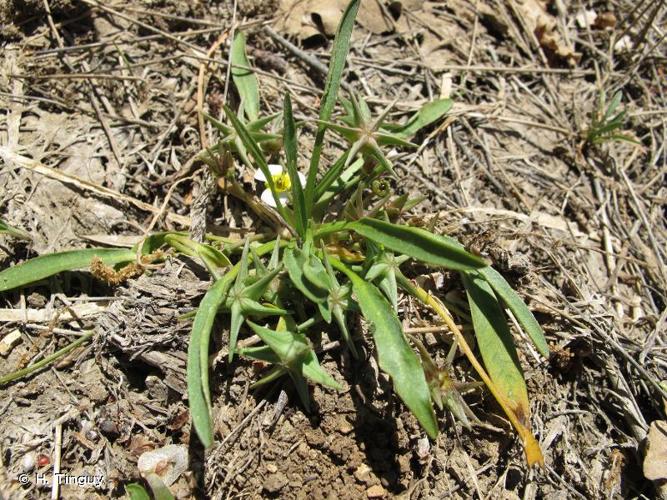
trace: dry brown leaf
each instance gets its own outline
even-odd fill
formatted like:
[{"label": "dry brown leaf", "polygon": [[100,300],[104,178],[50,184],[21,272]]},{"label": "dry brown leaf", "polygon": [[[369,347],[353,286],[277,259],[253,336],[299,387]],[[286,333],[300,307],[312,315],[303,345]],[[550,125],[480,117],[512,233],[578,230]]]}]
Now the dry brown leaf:
[{"label": "dry brown leaf", "polygon": [[599,14],[594,22],[593,27],[599,29],[612,29],[616,27],[617,21],[616,16],[611,12],[604,12]]},{"label": "dry brown leaf", "polygon": [[379,34],[393,31],[393,20],[388,15],[388,10],[383,10],[380,5],[379,0],[367,0],[362,2],[357,19],[360,24],[367,30],[375,34]]},{"label": "dry brown leaf", "polygon": [[[302,40],[317,36],[333,37],[335,33],[348,0],[281,0],[278,13],[276,26],[277,30]],[[393,21],[390,17],[390,12],[399,16],[403,10],[411,10],[418,9],[423,0],[408,0],[391,2],[386,9],[381,9],[380,0],[362,0],[357,17],[357,22],[364,28],[372,33],[377,34],[393,31],[394,27]]]},{"label": "dry brown leaf", "polygon": [[[437,10],[441,6],[441,2],[422,2],[419,9],[411,10],[411,15],[400,17],[396,23],[398,31],[408,36],[414,36],[415,32],[420,32],[421,41],[419,48],[421,58],[431,71],[438,73],[447,70],[449,66],[458,62],[457,57],[466,57],[461,42],[466,33],[461,25],[448,19],[438,15]],[[472,10],[466,6],[467,0],[456,0],[448,4],[449,8],[455,9],[461,19],[472,21],[471,16]]]},{"label": "dry brown leaf", "polygon": [[304,40],[319,36],[322,36],[310,14],[310,0],[281,0],[278,12],[275,29],[289,36]]},{"label": "dry brown leaf", "polygon": [[575,66],[581,57],[581,54],[575,52],[573,48],[566,42],[558,31],[555,18],[547,12],[547,2],[540,0],[524,0],[520,5],[520,10],[527,28],[532,31],[551,63],[564,62],[571,66]]},{"label": "dry brown leaf", "polygon": [[323,31],[326,36],[331,37],[335,35],[337,27],[344,11],[346,1],[326,1],[312,0],[308,4],[309,8],[307,12],[313,23]]},{"label": "dry brown leaf", "polygon": [[655,420],[650,426],[647,438],[647,447],[643,467],[644,476],[648,479],[657,482],[657,486],[662,485],[660,489],[664,489],[667,482],[667,421],[661,420]]}]

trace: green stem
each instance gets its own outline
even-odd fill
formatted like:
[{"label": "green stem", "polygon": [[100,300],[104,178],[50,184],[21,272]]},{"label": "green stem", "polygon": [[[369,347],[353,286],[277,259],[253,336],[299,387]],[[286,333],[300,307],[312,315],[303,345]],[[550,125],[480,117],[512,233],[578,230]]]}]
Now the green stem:
[{"label": "green stem", "polygon": [[239,240],[235,240],[232,242],[227,244],[223,249],[224,252],[230,255],[242,251],[244,245],[246,240],[247,240],[251,243],[265,240],[271,238],[275,238],[276,233],[262,233],[258,234],[255,234]]},{"label": "green stem", "polygon": [[322,224],[314,230],[314,238],[321,238],[330,234],[347,230],[352,230],[347,227],[348,223],[347,221],[338,221],[336,222]]},{"label": "green stem", "polygon": [[84,343],[92,337],[95,331],[90,331],[80,337],[72,343],[30,366],[25,368],[0,377],[0,386],[29,375],[45,367],[64,356]]},{"label": "green stem", "polygon": [[319,313],[314,316],[298,325],[297,326],[296,328],[297,332],[302,332],[315,324],[316,324],[322,321],[321,317]]}]

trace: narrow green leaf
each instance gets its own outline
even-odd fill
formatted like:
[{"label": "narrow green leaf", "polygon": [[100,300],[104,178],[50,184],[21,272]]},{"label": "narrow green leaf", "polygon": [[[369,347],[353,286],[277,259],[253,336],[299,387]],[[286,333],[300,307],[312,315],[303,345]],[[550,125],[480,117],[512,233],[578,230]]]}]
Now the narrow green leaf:
[{"label": "narrow green leaf", "polygon": [[215,282],[207,292],[199,305],[193,324],[188,349],[187,372],[187,379],[189,406],[195,430],[204,447],[208,448],[213,442],[213,434],[208,376],[208,351],[211,331],[219,308],[225,299],[233,278],[232,273],[228,273],[223,278]]},{"label": "narrow green leaf", "polygon": [[89,267],[94,257],[98,258],[105,264],[111,266],[122,263],[134,261],[137,253],[130,249],[91,248],[91,249],[76,250],[50,254],[37,257],[20,264],[7,268],[0,272],[0,292],[24,286],[54,275],[61,272],[82,269]]},{"label": "narrow green leaf", "polygon": [[[347,150],[325,173],[322,178],[318,183],[315,189],[315,199],[318,200],[341,175],[345,167],[348,156]],[[358,163],[357,170],[361,168],[363,161],[359,160],[354,164]]]},{"label": "narrow green leaf", "polygon": [[494,291],[508,308],[509,308],[525,332],[530,338],[540,353],[547,358],[550,356],[549,348],[542,329],[532,313],[523,301],[507,282],[501,274],[491,267],[487,267],[478,271],[481,276],[490,284]]},{"label": "narrow green leaf", "polygon": [[318,309],[322,317],[327,324],[331,323],[332,317],[332,310],[328,301],[329,300],[325,300],[317,303]]},{"label": "narrow green leaf", "polygon": [[246,53],[246,42],[245,35],[238,30],[235,34],[231,47],[231,61],[232,67],[231,72],[233,81],[240,96],[242,101],[243,108],[249,121],[255,121],[259,115],[260,100],[257,79],[252,69]]},{"label": "narrow green leaf", "polygon": [[234,133],[234,129],[226,124],[220,121],[213,116],[203,112],[204,117],[219,131],[226,136],[230,135]]},{"label": "narrow green leaf", "polygon": [[150,472],[145,475],[145,480],[149,485],[154,496],[155,500],[174,500],[174,496],[164,482],[161,476],[154,472]]},{"label": "narrow green leaf", "polygon": [[443,117],[451,108],[453,103],[451,99],[440,99],[435,101],[429,102],[423,106],[410,118],[406,124],[402,125],[383,125],[384,128],[394,133],[400,134],[402,137],[407,138],[414,136],[418,131]]},{"label": "narrow green leaf", "polygon": [[378,354],[379,367],[392,378],[394,389],[399,396],[415,416],[431,438],[436,439],[438,432],[438,427],[431,401],[430,390],[422,367],[417,356],[406,340],[395,311],[377,288],[360,277],[337,260],[330,259],[332,265],[345,273],[351,281],[356,298],[364,318],[370,323]]},{"label": "narrow green leaf", "polygon": [[604,115],[602,121],[605,122],[609,121],[616,109],[620,105],[622,98],[622,92],[618,91],[612,98],[612,99],[606,110]]},{"label": "narrow green leaf", "polygon": [[502,309],[491,287],[482,277],[471,273],[462,273],[463,281],[467,292],[475,334],[484,364],[491,379],[507,399],[520,422],[527,427],[530,423],[529,414],[530,409],[525,381],[512,336]]},{"label": "narrow green leaf", "polygon": [[24,378],[42,369],[63,357],[90,339],[95,332],[93,331],[88,331],[66,346],[34,363],[26,367],[2,376],[0,376],[0,387],[10,382]]},{"label": "narrow green leaf", "polygon": [[244,316],[256,316],[261,317],[275,315],[285,315],[289,313],[288,311],[272,304],[262,304],[256,301],[245,298],[240,301]]},{"label": "narrow green leaf", "polygon": [[143,486],[137,483],[132,483],[125,485],[125,490],[127,495],[129,496],[130,500],[150,500],[150,496]]},{"label": "narrow green leaf", "polygon": [[228,361],[231,362],[235,353],[237,342],[239,332],[245,318],[240,301],[234,301],[231,306],[231,310],[230,314],[231,318],[230,323],[229,351],[228,356]]},{"label": "narrow green leaf", "polygon": [[256,254],[256,250],[254,247],[250,247],[250,253],[252,257],[256,272],[257,276],[263,276],[267,274],[268,270],[262,261],[260,257]]},{"label": "narrow green leaf", "polygon": [[298,174],[297,158],[297,146],[296,127],[293,115],[290,94],[286,93],[284,101],[284,146],[286,161],[286,167],[290,178],[294,211],[296,228],[298,234],[303,238],[307,227],[307,212],[303,189],[300,178]]},{"label": "narrow green leaf", "polygon": [[275,352],[267,345],[257,346],[243,347],[239,348],[237,352],[242,356],[248,357],[252,359],[272,364],[279,364],[280,360]]},{"label": "narrow green leaf", "polygon": [[315,352],[311,349],[304,357],[303,361],[302,372],[305,377],[315,383],[338,390],[342,390],[343,386],[339,383],[320,365]]},{"label": "narrow green leaf", "polygon": [[284,253],[283,261],[288,272],[290,279],[297,289],[313,302],[318,303],[323,303],[326,299],[326,293],[320,288],[314,286],[304,275],[304,267],[306,266],[308,257],[304,252],[299,249],[287,249]]},{"label": "narrow green leaf", "polygon": [[210,245],[196,242],[184,235],[169,234],[165,236],[165,242],[177,251],[182,254],[200,259],[206,267],[215,280],[220,278],[220,268],[231,266],[231,262],[221,251]]},{"label": "narrow green leaf", "polygon": [[637,140],[629,135],[625,134],[611,134],[611,135],[604,137],[609,140],[618,141],[622,141],[637,145],[641,145],[641,142]]},{"label": "narrow green leaf", "polygon": [[394,224],[371,218],[363,218],[353,223],[348,224],[348,228],[377,243],[392,251],[409,256],[426,263],[461,271],[472,270],[488,266],[486,261],[479,257],[466,251],[461,244],[454,239],[433,234],[423,229]]},{"label": "narrow green leaf", "polygon": [[321,260],[317,256],[310,254],[303,267],[303,275],[311,284],[322,291],[327,292],[332,288],[331,280]]},{"label": "narrow green leaf", "polygon": [[337,305],[330,306],[333,317],[336,321],[340,330],[342,336],[352,353],[355,358],[358,358],[358,353],[352,338],[347,327],[346,322],[345,312],[341,306]]},{"label": "narrow green leaf", "polygon": [[141,247],[140,253],[143,255],[147,255],[155,252],[166,244],[166,238],[172,235],[184,237],[188,237],[188,232],[168,231],[164,232],[159,232],[151,234],[132,247],[132,249],[135,254]]},{"label": "narrow green leaf", "polygon": [[268,373],[260,379],[250,385],[249,387],[251,390],[267,384],[273,382],[287,373],[287,369],[281,366],[277,365],[270,369]]},{"label": "narrow green leaf", "polygon": [[[327,171],[317,186],[316,197],[317,202],[313,208],[313,216],[320,219],[320,214],[324,213],[329,204],[334,197],[340,193],[357,185],[361,178],[359,172],[364,164],[364,160],[361,156],[351,163],[349,167],[345,168],[345,163],[348,157],[349,150]],[[320,188],[326,188],[321,191]],[[330,172],[333,175],[329,176]]]},{"label": "narrow green leaf", "polygon": [[621,114],[617,119],[613,121],[605,122],[605,124],[594,130],[596,136],[603,136],[607,135],[616,130],[621,128],[623,124],[622,121],[623,117]]},{"label": "narrow green leaf", "polygon": [[390,252],[382,252],[377,255],[375,255],[369,259],[367,253],[367,261],[371,261],[371,265],[365,275],[365,279],[372,282],[380,278],[377,282],[378,287],[383,291],[395,310],[397,310],[397,303],[398,297],[396,275],[396,271],[398,268],[398,263]]},{"label": "narrow green leaf", "polygon": [[[291,370],[295,370],[314,382],[335,389],[342,390],[342,386],[321,367],[313,350],[305,335],[301,333],[297,333],[286,330],[282,331],[274,331],[249,321],[248,323],[256,334],[262,339],[273,352],[279,362]],[[271,358],[267,353],[260,350],[250,351],[255,358],[261,357],[270,362]]]},{"label": "narrow green leaf", "polygon": [[[248,122],[248,127],[249,131],[254,132],[259,132],[265,127],[275,120],[280,116],[280,112],[278,112],[273,114],[261,117],[249,123]],[[275,138],[279,138],[282,136],[274,134],[270,134]]]},{"label": "narrow green leaf", "polygon": [[392,133],[376,132],[374,135],[379,146],[398,146],[408,148],[416,148],[419,146],[416,144],[408,141],[401,136],[397,134]]},{"label": "narrow green leaf", "polygon": [[[338,97],[338,92],[349,49],[349,44],[357,13],[361,0],[352,0],[348,5],[341,18],[334,41],[329,69],[326,80],[324,92],[321,102],[319,117],[320,121],[327,121],[331,116]],[[313,147],[307,179],[305,194],[305,202],[308,212],[307,219],[313,204],[319,163],[326,129],[325,125],[319,124]]]},{"label": "narrow green leaf", "polygon": [[[193,324],[188,349],[187,374],[187,380],[189,404],[195,430],[200,440],[205,447],[209,447],[213,441],[213,432],[210,412],[211,406],[209,385],[208,362],[209,345],[211,332],[218,310],[225,300],[230,288],[241,271],[242,266],[240,261],[232,267],[221,279],[216,281],[206,293],[197,310]],[[275,247],[285,243],[275,240],[260,246],[256,249],[256,255],[261,256],[273,251]]]},{"label": "narrow green leaf", "polygon": [[248,150],[263,173],[276,202],[278,212],[285,218],[285,212],[278,195],[273,177],[270,173],[266,159],[261,149],[258,144],[253,138],[245,126],[238,118],[235,114],[227,105],[222,105],[227,116],[246,149]]},{"label": "narrow green leaf", "polygon": [[313,350],[305,335],[288,331],[275,331],[256,324],[249,321],[248,323],[256,334],[270,347],[280,361],[280,364],[286,368],[295,384],[298,393],[305,407],[309,409],[309,399],[308,388],[304,376],[317,383],[340,390],[342,386],[321,367]]},{"label": "narrow green leaf", "polygon": [[388,271],[382,278],[378,284],[380,288],[385,294],[389,300],[394,310],[398,310],[397,304],[398,300],[398,296],[396,278],[394,271]]},{"label": "narrow green leaf", "polygon": [[253,300],[259,300],[263,296],[271,282],[280,272],[282,270],[282,266],[274,269],[263,276],[258,280],[245,288],[244,295],[249,298]]},{"label": "narrow green leaf", "polygon": [[18,239],[28,240],[32,240],[32,237],[26,232],[20,229],[14,227],[5,222],[4,220],[0,219],[0,234],[4,233],[14,237]]}]

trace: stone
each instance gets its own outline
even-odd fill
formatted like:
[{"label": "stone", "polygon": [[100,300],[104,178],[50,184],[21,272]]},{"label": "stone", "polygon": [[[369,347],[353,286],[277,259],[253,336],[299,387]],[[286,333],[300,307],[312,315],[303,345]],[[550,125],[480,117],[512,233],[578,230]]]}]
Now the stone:
[{"label": "stone", "polygon": [[370,474],[371,470],[369,466],[365,464],[361,464],[355,471],[353,474],[356,480],[361,483],[365,483],[367,484],[371,482],[371,478]]},{"label": "stone", "polygon": [[375,485],[370,487],[366,490],[366,494],[368,498],[382,498],[386,496],[387,492],[382,486],[378,485]]}]

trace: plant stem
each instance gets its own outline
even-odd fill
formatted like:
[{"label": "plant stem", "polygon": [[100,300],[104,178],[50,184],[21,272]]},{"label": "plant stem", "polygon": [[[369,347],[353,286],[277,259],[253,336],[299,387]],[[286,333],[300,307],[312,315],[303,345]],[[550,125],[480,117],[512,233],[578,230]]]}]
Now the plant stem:
[{"label": "plant stem", "polygon": [[314,238],[321,238],[330,234],[347,230],[351,230],[351,228],[347,228],[348,221],[337,221],[335,222],[322,224],[317,227],[314,232]]},{"label": "plant stem", "polygon": [[32,365],[25,368],[0,377],[0,386],[29,375],[43,368],[67,354],[90,339],[93,335],[95,331],[91,331],[86,333],[70,344]]},{"label": "plant stem", "polygon": [[317,314],[317,315],[312,317],[307,320],[296,326],[296,331],[298,332],[302,332],[315,324],[316,324],[322,321],[321,315]]},{"label": "plant stem", "polygon": [[460,348],[501,407],[523,441],[528,465],[538,464],[544,467],[544,459],[538,443],[528,428],[521,422],[505,396],[493,382],[481,364],[475,356],[460,330],[456,325],[448,310],[440,301],[418,285],[415,284],[399,272],[396,276],[398,282],[401,287],[435,312],[444,322],[456,339]]}]

